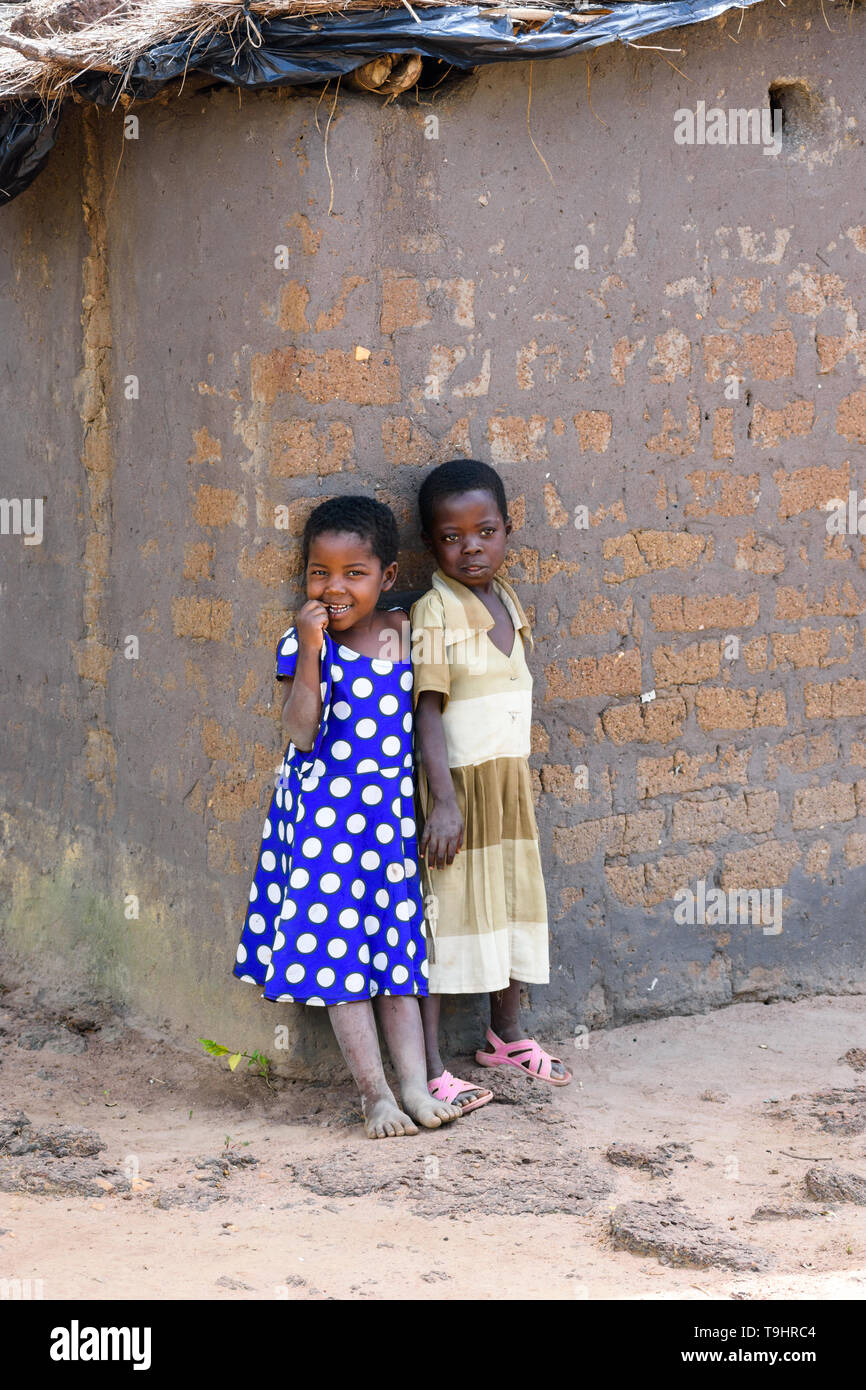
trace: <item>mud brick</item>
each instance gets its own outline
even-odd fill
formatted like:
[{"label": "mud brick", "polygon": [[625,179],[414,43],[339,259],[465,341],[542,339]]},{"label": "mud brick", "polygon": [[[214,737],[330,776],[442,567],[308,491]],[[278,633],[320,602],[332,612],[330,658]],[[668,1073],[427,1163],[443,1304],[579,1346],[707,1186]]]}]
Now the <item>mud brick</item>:
[{"label": "mud brick", "polygon": [[565,673],[560,662],[544,667],[547,684],[545,702],[559,698],[568,700],[597,695],[610,695],[619,696],[641,693],[641,660],[639,651],[633,649],[625,652],[617,652],[598,658],[566,658]]},{"label": "mud brick", "polygon": [[801,469],[788,473],[783,470],[776,470],[773,475],[780,493],[778,516],[780,520],[814,509],[822,509],[829,500],[836,498],[847,498],[850,485],[850,466],[846,464],[836,470],[825,465]]},{"label": "mud brick", "polygon": [[802,850],[795,842],[769,841],[759,846],[725,855],[721,885],[724,890],[735,889],[782,887],[787,882],[794,867],[802,858]]},{"label": "mud brick", "polygon": [[839,748],[834,734],[828,731],[822,734],[812,737],[802,734],[796,735],[773,746],[768,752],[766,777],[770,780],[774,780],[780,768],[785,767],[794,772],[802,773],[813,771],[819,767],[836,762],[839,756]]},{"label": "mud brick", "polygon": [[637,768],[638,799],[646,799],[667,793],[680,794],[734,782],[748,784],[748,766],[751,750],[726,749],[716,758],[712,752],[692,756],[680,751],[671,756],[659,758],[639,758]]},{"label": "mud brick", "polygon": [[853,783],[834,781],[822,787],[798,789],[794,794],[791,822],[794,829],[818,829],[827,823],[848,821],[856,817],[857,809]]},{"label": "mud brick", "polygon": [[602,727],[607,738],[618,745],[630,742],[656,742],[664,744],[681,736],[684,721],[687,713],[685,702],[680,696],[668,699],[660,699],[645,705],[634,703],[618,706],[613,706],[602,712]]},{"label": "mud brick", "polygon": [[803,628],[800,632],[791,634],[779,633],[772,634],[774,663],[786,662],[796,668],[823,665],[829,652],[831,634],[828,629]]},{"label": "mud brick", "polygon": [[760,609],[759,595],[755,594],[742,598],[730,594],[705,597],[694,597],[682,595],[652,595],[650,600],[652,621],[658,631],[698,631],[714,628],[726,631],[752,625],[758,621]]},{"label": "mud brick", "polygon": [[744,690],[719,687],[699,689],[696,696],[697,718],[700,727],[707,730],[733,730],[776,725],[783,726],[787,723],[787,716],[784,693],[778,690],[765,692],[760,695],[753,689]]},{"label": "mud brick", "polygon": [[805,687],[805,713],[807,718],[837,718],[856,717],[866,714],[866,680],[850,677],[844,677],[838,681],[821,684],[807,683]]},{"label": "mud brick", "polygon": [[657,684],[664,687],[686,684],[697,684],[708,679],[718,678],[720,669],[721,653],[720,643],[716,640],[691,644],[678,652],[669,647],[659,646],[653,652],[653,662]]},{"label": "mud brick", "polygon": [[858,867],[866,865],[866,834],[854,833],[846,837],[844,849],[846,864],[850,867]]}]

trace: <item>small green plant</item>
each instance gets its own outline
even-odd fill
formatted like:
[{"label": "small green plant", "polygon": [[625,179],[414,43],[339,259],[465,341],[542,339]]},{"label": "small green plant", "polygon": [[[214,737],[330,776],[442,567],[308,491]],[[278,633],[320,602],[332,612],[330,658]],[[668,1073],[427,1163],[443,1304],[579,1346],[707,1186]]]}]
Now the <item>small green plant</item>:
[{"label": "small green plant", "polygon": [[231,1070],[234,1072],[242,1059],[247,1058],[247,1072],[254,1069],[253,1074],[262,1078],[270,1089],[273,1089],[270,1076],[271,1063],[267,1056],[255,1049],[252,1053],[242,1051],[233,1051],[228,1047],[211,1040],[200,1038],[198,1040],[206,1052],[217,1057],[226,1056]]}]

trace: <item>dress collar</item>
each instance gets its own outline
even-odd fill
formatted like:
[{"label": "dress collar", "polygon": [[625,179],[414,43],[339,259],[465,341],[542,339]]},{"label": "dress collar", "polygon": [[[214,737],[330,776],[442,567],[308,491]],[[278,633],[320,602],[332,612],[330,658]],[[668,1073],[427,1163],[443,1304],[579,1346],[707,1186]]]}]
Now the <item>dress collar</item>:
[{"label": "dress collar", "polygon": [[[438,567],[432,576],[432,585],[441,596],[445,610],[446,628],[486,631],[494,626],[494,618],[480,598],[469,587],[445,575]],[[514,626],[531,649],[534,644],[530,625],[514,589],[506,580],[494,577],[494,588],[508,610]]]}]

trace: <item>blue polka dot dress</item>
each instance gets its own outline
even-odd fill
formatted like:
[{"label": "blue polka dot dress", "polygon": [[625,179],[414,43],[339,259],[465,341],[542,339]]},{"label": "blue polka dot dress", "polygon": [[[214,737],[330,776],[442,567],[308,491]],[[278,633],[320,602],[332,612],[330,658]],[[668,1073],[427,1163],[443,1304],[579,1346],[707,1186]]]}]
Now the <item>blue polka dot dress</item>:
[{"label": "blue polka dot dress", "polygon": [[[383,995],[427,995],[427,952],[419,883],[413,781],[412,663],[371,658],[337,643],[324,632],[321,662],[322,718],[313,748],[304,752],[289,742],[266,821],[234,972],[241,980],[262,986],[265,999],[326,1006]],[[298,651],[297,631],[292,626],[277,643],[277,677],[294,676]]]}]

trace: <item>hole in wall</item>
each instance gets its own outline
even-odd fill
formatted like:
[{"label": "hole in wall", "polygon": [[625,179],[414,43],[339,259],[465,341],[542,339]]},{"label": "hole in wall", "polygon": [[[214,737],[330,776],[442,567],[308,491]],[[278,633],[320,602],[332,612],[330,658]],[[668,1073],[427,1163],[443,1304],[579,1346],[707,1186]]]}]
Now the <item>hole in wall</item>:
[{"label": "hole in wall", "polygon": [[777,122],[781,124],[782,146],[798,146],[812,142],[823,133],[823,106],[816,93],[804,79],[780,79],[770,84],[768,91],[768,99],[773,122],[773,130],[777,129]]}]

